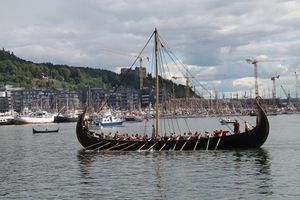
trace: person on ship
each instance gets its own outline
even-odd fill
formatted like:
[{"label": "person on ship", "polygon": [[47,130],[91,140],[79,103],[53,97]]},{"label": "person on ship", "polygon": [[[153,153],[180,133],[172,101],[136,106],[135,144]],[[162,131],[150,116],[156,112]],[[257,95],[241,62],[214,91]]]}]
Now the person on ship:
[{"label": "person on ship", "polygon": [[235,134],[239,134],[240,132],[240,125],[237,119],[236,118],[234,124],[233,122],[234,128],[234,132]]},{"label": "person on ship", "polygon": [[155,139],[156,135],[155,137],[155,134],[156,133],[154,125],[152,125],[152,140]]},{"label": "person on ship", "polygon": [[247,132],[251,130],[251,125],[246,121],[244,122],[245,128],[245,132]]}]

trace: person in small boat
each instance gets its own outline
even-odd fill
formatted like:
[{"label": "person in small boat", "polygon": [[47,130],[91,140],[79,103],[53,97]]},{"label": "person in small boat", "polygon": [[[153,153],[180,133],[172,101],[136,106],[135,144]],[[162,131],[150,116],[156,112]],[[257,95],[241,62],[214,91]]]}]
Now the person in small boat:
[{"label": "person in small boat", "polygon": [[235,134],[239,134],[240,132],[240,125],[237,119],[236,118],[234,124],[233,122],[234,128],[234,132]]},{"label": "person in small boat", "polygon": [[247,132],[251,130],[251,125],[246,121],[244,122],[245,126],[245,132]]}]

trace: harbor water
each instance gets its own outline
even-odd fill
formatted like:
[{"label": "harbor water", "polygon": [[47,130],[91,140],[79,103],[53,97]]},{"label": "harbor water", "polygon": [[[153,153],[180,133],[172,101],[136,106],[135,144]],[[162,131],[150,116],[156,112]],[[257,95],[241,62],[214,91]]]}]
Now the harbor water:
[{"label": "harbor water", "polygon": [[[75,131],[76,123],[41,125],[0,126],[0,199],[138,199],[257,199],[300,199],[300,193],[300,115],[287,115],[269,116],[270,126],[270,134],[265,144],[260,149],[246,150],[230,150],[175,152],[171,151],[163,152],[100,152],[84,151],[82,147],[77,140]],[[168,120],[162,122],[161,134],[165,133],[167,128],[171,128],[175,132],[179,132],[180,127],[188,127],[189,131],[212,131],[216,129],[230,130],[232,125],[228,126],[221,126],[216,118],[193,118],[191,119],[180,119],[173,123]],[[151,133],[152,120],[139,123],[125,123],[123,127],[103,130],[107,132],[118,131],[132,133]],[[33,127],[37,129],[53,129],[59,127],[59,133],[35,134],[31,133]],[[248,121],[254,125],[255,117],[244,117]],[[237,117],[243,129],[242,120]]]}]

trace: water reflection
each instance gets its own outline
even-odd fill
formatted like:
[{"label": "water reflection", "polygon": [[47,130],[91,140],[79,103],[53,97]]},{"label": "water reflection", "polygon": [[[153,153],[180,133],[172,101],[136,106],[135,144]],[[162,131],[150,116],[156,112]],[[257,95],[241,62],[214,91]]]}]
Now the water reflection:
[{"label": "water reflection", "polygon": [[[83,198],[89,198],[94,191],[93,187],[101,187],[100,193],[107,197],[111,196],[113,187],[117,186],[118,193],[113,193],[115,198],[123,197],[119,195],[129,196],[133,195],[133,191],[138,190],[140,195],[150,195],[155,199],[165,199],[176,196],[175,199],[188,198],[194,199],[201,193],[204,195],[213,195],[209,192],[212,186],[218,189],[219,193],[214,193],[214,198],[222,198],[222,193],[226,193],[227,188],[233,192],[231,194],[233,199],[254,195],[258,197],[272,196],[273,192],[270,157],[268,151],[261,148],[262,149],[246,150],[183,152],[88,152],[80,150],[77,155],[80,177],[79,182],[82,193],[79,194]],[[186,191],[181,191],[182,188],[186,188]],[[133,185],[135,187],[127,187]]]},{"label": "water reflection", "polygon": [[[257,194],[267,195],[268,196],[273,194],[272,188],[273,188],[272,182],[270,157],[268,151],[262,148],[250,150],[234,151],[233,154],[234,158],[235,172],[237,177],[246,177],[246,180],[239,180],[235,183],[237,187],[241,187],[240,183],[241,184],[248,183],[249,190],[254,190],[253,192]],[[249,183],[254,183],[250,186]]]},{"label": "water reflection", "polygon": [[91,166],[91,164],[95,158],[95,153],[93,152],[87,152],[84,150],[79,150],[77,156],[77,157],[79,164],[80,173],[83,179],[84,178],[89,178],[90,173],[89,169]]},{"label": "water reflection", "polygon": [[159,199],[166,199],[166,193],[164,192],[166,188],[164,188],[164,186],[161,174],[161,164],[162,166],[161,159],[161,153],[164,153],[162,152],[156,152],[158,153],[154,153],[153,156],[154,165],[155,175],[156,187],[157,193],[159,197]]}]

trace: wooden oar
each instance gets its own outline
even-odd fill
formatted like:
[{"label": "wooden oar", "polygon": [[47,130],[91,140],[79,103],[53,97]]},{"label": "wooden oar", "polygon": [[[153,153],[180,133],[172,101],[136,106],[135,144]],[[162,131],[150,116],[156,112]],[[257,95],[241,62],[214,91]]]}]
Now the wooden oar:
[{"label": "wooden oar", "polygon": [[185,146],[187,142],[188,142],[191,137],[191,135],[186,141],[182,147],[181,147],[180,151],[182,151],[182,150]]},{"label": "wooden oar", "polygon": [[209,132],[208,139],[206,150],[208,150],[210,139],[210,134]]},{"label": "wooden oar", "polygon": [[216,150],[218,146],[222,136],[220,136],[216,145],[215,149],[213,150]]},{"label": "wooden oar", "polygon": [[149,141],[145,142],[146,143],[142,145],[138,150],[139,152],[148,142]]},{"label": "wooden oar", "polygon": [[148,151],[155,146],[158,142],[154,143],[149,149],[148,147]]},{"label": "wooden oar", "polygon": [[194,147],[193,151],[195,151],[199,141],[201,137],[201,135],[199,135],[196,143]]},{"label": "wooden oar", "polygon": [[173,148],[173,152],[175,150],[178,140],[180,136],[177,136],[175,144]]},{"label": "wooden oar", "polygon": [[113,142],[109,142],[97,148],[97,149],[99,152],[100,148],[104,147]]},{"label": "wooden oar", "polygon": [[108,151],[114,148],[116,148],[127,144],[128,142],[124,143],[121,144],[117,143],[113,146],[107,149],[104,150],[108,150]]},{"label": "wooden oar", "polygon": [[120,150],[121,151],[123,151],[137,144],[139,142],[134,142],[134,143]]},{"label": "wooden oar", "polygon": [[166,142],[160,149],[159,151],[160,151],[164,148],[167,143],[171,138],[169,136],[169,138]]},{"label": "wooden oar", "polygon": [[104,142],[106,141],[101,141],[97,143],[89,146],[84,148],[86,149],[84,150],[87,150],[91,147],[95,146]]}]

